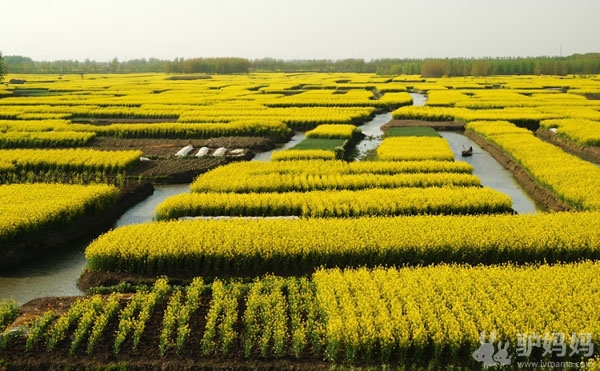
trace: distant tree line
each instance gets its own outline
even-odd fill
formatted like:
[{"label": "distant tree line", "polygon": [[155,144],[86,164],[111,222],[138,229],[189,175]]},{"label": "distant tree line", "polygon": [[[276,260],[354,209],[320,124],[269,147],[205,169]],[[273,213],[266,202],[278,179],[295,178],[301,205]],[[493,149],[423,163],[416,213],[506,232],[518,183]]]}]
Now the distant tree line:
[{"label": "distant tree line", "polygon": [[165,72],[170,73],[197,73],[220,74],[241,74],[250,72],[251,63],[248,59],[231,57],[232,58],[197,58],[189,59],[177,58],[171,62],[167,62]]},{"label": "distant tree line", "polygon": [[426,77],[455,76],[520,75],[535,75],[600,74],[600,52],[587,54],[576,54],[566,57],[469,58],[421,59],[376,59],[369,61],[362,59],[353,59],[331,60],[325,59],[303,60],[287,60],[268,58],[251,60],[243,58],[177,58],[171,61],[152,58],[120,61],[116,58],[109,62],[67,60],[49,61],[35,61],[28,57],[18,56],[4,56],[5,73],[51,73],[55,74],[124,73],[164,72],[174,74],[191,74],[195,73],[218,74],[240,74],[258,71],[271,72],[359,72],[376,73],[381,75],[420,74]]},{"label": "distant tree line", "polygon": [[73,60],[41,61],[35,61],[28,57],[18,56],[5,56],[5,62],[8,73],[32,73],[65,74],[100,73],[132,73],[155,72],[165,72],[165,66],[168,61],[153,58],[147,59],[137,59],[125,61],[120,61],[116,58],[107,62],[100,62],[87,59],[83,61]]},{"label": "distant tree line", "polygon": [[5,68],[4,59],[1,52],[0,53],[0,82],[2,82],[5,74]]}]

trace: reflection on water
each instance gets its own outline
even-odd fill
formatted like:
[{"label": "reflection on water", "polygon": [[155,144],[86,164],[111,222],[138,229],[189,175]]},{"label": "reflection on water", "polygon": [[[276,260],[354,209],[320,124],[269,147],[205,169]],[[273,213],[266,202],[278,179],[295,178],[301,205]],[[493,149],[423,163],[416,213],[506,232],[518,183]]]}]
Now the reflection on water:
[{"label": "reflection on water", "polygon": [[[86,265],[84,254],[85,245],[81,245],[55,252],[38,260],[26,264],[8,272],[0,272],[0,300],[11,298],[21,304],[38,297],[79,295],[84,294],[75,286]],[[157,185],[153,194],[130,209],[118,219],[114,227],[132,224],[137,224],[152,221],[154,210],[159,203],[169,196],[189,191],[189,184],[182,185]]]}]

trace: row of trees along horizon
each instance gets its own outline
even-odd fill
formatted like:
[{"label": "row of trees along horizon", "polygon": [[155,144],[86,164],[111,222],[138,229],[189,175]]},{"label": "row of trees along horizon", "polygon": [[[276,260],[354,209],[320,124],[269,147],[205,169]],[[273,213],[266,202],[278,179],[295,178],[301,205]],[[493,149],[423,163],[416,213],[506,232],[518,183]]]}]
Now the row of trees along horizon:
[{"label": "row of trees along horizon", "polygon": [[419,74],[424,77],[510,75],[539,75],[600,74],[600,53],[588,53],[561,57],[470,58],[418,59],[376,59],[369,61],[358,59],[329,60],[325,59],[301,60],[287,60],[268,58],[250,60],[250,59],[230,57],[224,58],[200,58],[164,60],[154,58],[120,61],[116,58],[108,62],[100,62],[87,59],[83,61],[74,60],[36,61],[24,56],[4,56],[4,71],[2,71],[2,57],[0,53],[0,73],[14,73],[90,74],[99,73],[134,73],[157,72],[179,74],[205,73],[210,74],[241,74],[253,72],[355,72],[376,73],[382,75]]}]

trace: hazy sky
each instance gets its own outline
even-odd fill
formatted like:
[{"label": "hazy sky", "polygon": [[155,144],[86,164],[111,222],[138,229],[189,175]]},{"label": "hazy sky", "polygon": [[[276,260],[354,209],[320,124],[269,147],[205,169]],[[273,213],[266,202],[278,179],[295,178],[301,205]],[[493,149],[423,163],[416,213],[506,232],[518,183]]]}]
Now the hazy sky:
[{"label": "hazy sky", "polygon": [[276,0],[0,0],[2,15],[0,21],[0,51],[5,55],[23,55],[38,60],[74,59],[106,61],[116,57],[120,60],[154,57],[164,59],[199,57],[234,56],[252,58],[272,57],[284,59],[399,58],[454,57],[555,56],[561,54],[600,52],[600,0],[302,0],[298,1]]}]

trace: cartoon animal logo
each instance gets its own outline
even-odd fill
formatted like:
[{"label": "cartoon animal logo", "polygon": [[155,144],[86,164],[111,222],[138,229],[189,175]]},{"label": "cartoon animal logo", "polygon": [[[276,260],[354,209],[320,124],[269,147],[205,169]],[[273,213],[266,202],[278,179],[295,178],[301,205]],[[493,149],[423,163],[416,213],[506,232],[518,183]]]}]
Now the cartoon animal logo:
[{"label": "cartoon animal logo", "polygon": [[509,357],[508,352],[508,348],[511,342],[507,341],[505,342],[505,346],[506,347],[502,348],[502,342],[499,342],[498,346],[498,350],[499,351],[494,354],[493,359],[500,365],[510,365],[511,363],[511,357]]},{"label": "cartoon animal logo", "polygon": [[496,333],[495,331],[491,333],[487,342],[486,340],[485,331],[482,331],[480,335],[480,346],[472,355],[475,360],[482,363],[484,367],[503,365],[511,365],[511,358],[508,354],[508,348],[511,343],[507,340],[503,348],[502,346],[502,342],[499,342],[497,353],[493,342],[496,340]]}]

